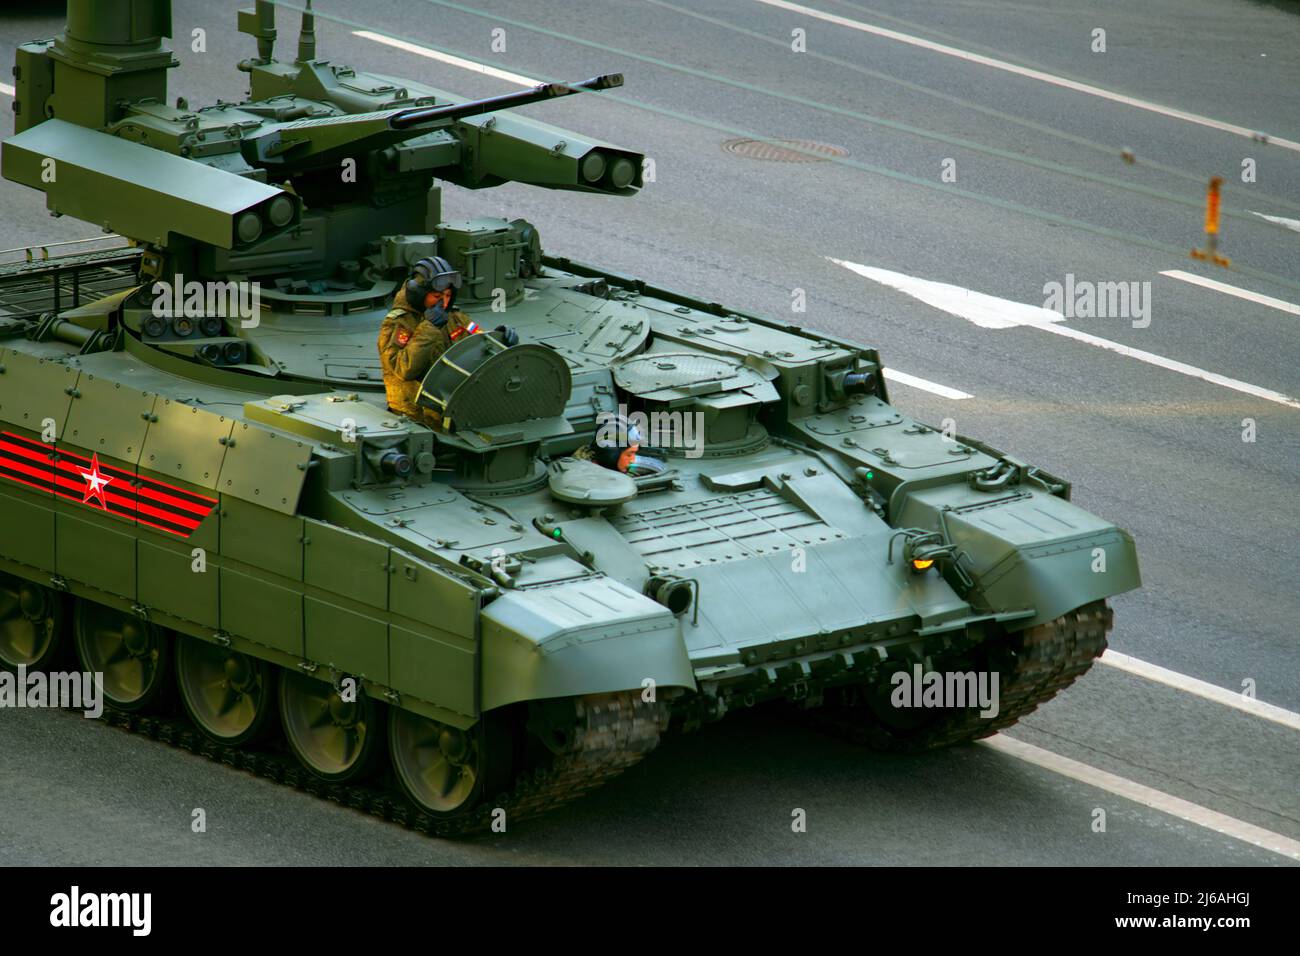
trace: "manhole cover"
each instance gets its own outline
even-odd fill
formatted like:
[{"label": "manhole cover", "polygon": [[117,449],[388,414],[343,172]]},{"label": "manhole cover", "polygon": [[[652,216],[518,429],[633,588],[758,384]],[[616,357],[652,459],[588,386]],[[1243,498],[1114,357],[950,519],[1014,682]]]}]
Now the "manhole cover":
[{"label": "manhole cover", "polygon": [[809,140],[783,139],[765,141],[746,138],[725,140],[721,145],[725,151],[753,159],[781,162],[817,162],[836,157],[848,156],[848,150],[833,145]]}]

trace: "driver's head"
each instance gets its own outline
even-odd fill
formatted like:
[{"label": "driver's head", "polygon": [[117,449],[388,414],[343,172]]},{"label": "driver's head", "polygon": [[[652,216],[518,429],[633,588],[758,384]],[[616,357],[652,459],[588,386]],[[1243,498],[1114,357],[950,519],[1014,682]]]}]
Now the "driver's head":
[{"label": "driver's head", "polygon": [[643,438],[638,422],[624,415],[603,413],[596,438],[594,460],[602,466],[633,476],[662,473],[667,466],[661,459],[641,453]]},{"label": "driver's head", "polygon": [[421,259],[414,266],[405,287],[408,304],[415,309],[427,309],[439,304],[446,308],[450,308],[455,299],[456,290],[462,285],[461,274],[444,257],[434,256]]}]

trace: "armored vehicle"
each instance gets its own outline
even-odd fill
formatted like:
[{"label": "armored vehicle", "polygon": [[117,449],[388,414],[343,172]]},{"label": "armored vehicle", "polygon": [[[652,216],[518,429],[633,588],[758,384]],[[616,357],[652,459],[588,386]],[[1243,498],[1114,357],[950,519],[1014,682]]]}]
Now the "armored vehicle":
[{"label": "armored vehicle", "polygon": [[[765,702],[809,710],[877,747],[909,750],[963,742],[1010,725],[1078,677],[1104,649],[1112,618],[1105,599],[1140,584],[1130,535],[1072,504],[1067,481],[988,446],[914,421],[892,405],[876,350],[544,253],[538,227],[522,219],[443,219],[441,182],[478,189],[509,182],[629,198],[642,187],[642,155],[513,111],[544,100],[619,86],[617,74],[471,101],[420,84],[362,73],[317,57],[313,14],[305,12],[295,59],[276,59],[273,3],[239,13],[239,27],[257,40],[244,103],[167,103],[168,0],[69,0],[65,32],[17,50],[15,132],[1,147],[3,177],[45,193],[48,208],[126,238],[127,245],[0,265],[0,661],[10,669],[101,672],[109,721],[439,834],[462,832],[539,812],[587,791],[642,758],[662,737]],[[437,255],[462,273],[457,306],[485,329],[509,323],[519,344],[489,332],[457,340],[423,376],[418,399],[433,424],[421,424],[388,410],[376,346],[378,327],[418,260]],[[996,713],[970,699],[914,709],[893,694],[898,674],[997,674]]]}]

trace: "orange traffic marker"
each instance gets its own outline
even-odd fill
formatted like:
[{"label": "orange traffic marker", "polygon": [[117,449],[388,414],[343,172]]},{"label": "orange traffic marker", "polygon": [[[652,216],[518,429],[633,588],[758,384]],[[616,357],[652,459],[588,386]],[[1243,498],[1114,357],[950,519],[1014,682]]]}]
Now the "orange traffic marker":
[{"label": "orange traffic marker", "polygon": [[1209,181],[1204,228],[1206,235],[1205,249],[1193,248],[1190,253],[1191,257],[1203,261],[1211,261],[1226,268],[1231,264],[1229,258],[1217,254],[1217,235],[1219,230],[1221,187],[1223,181],[1222,177],[1216,176]]}]

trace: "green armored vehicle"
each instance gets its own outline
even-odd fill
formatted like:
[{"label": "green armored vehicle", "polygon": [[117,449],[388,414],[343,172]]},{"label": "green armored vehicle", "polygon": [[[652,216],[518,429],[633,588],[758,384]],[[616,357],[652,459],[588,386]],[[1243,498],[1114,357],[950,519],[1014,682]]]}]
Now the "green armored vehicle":
[{"label": "green armored vehicle", "polygon": [[[480,189],[508,182],[629,197],[641,187],[641,155],[511,112],[509,108],[621,84],[615,75],[479,101],[318,60],[309,12],[292,62],[274,59],[274,5],[240,13],[240,27],[258,40],[246,103],[166,103],[170,9],[166,0],[69,0],[65,33],[17,50],[15,135],[2,144],[3,177],[46,193],[48,208],[128,238],[129,246],[0,266],[0,647],[4,667],[102,672],[110,721],[436,833],[459,832],[533,814],[580,794],[642,758],[663,736],[766,701],[809,709],[883,749],[916,749],[966,741],[1007,727],[1083,673],[1106,646],[1110,596],[1139,586],[1134,546],[1127,533],[1071,504],[1067,482],[978,442],[911,421],[890,404],[877,351],[543,253],[538,227],[521,219],[443,219],[439,182]],[[509,324],[519,344],[490,331],[457,340],[424,374],[417,399],[434,424],[419,424],[387,408],[376,344],[379,326],[418,260],[446,258],[463,278],[455,305],[484,329]],[[919,709],[897,684],[910,675],[995,675],[997,704],[950,698]]]}]

